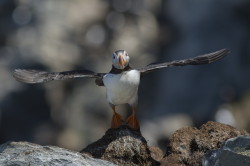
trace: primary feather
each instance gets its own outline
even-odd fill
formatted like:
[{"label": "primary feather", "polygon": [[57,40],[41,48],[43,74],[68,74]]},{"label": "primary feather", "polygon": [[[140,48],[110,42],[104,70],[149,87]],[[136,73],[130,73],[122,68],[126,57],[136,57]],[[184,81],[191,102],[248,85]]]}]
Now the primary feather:
[{"label": "primary feather", "polygon": [[154,64],[150,64],[147,66],[140,68],[136,69],[138,70],[142,73],[150,72],[151,71],[162,68],[174,66],[194,65],[208,64],[216,61],[222,58],[227,55],[230,51],[227,49],[224,49],[214,52],[202,55],[192,58],[181,60],[177,60],[169,62],[159,63]]},{"label": "primary feather", "polygon": [[100,78],[101,76],[101,74],[97,73],[87,70],[77,70],[73,71],[55,72],[49,72],[34,70],[30,70],[16,69],[13,75],[16,80],[21,82],[30,83],[42,83],[54,80],[62,80],[66,79],[82,77],[95,78]]}]

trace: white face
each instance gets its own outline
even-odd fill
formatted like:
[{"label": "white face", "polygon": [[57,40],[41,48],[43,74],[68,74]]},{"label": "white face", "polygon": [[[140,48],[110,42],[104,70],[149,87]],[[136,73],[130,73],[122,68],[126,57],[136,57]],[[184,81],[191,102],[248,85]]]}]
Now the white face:
[{"label": "white face", "polygon": [[115,51],[113,54],[112,61],[114,67],[118,69],[124,69],[127,65],[128,67],[129,62],[129,58],[130,59],[127,52],[124,50],[117,50],[119,51]]}]

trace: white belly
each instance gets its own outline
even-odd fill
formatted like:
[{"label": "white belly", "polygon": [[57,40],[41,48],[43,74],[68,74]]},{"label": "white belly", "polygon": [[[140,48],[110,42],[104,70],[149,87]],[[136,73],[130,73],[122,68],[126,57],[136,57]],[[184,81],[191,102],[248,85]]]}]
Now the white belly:
[{"label": "white belly", "polygon": [[129,103],[128,104],[132,105],[137,103],[138,94],[138,88],[140,81],[140,72],[136,70],[129,70],[131,71],[124,72],[120,74],[106,74],[103,79],[103,82],[106,88],[106,93],[108,102],[115,105],[125,104]]}]

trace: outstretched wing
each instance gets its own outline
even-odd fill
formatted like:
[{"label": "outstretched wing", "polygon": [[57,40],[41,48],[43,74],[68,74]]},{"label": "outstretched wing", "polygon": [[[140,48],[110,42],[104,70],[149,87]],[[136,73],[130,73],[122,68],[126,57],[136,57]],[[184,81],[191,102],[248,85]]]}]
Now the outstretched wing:
[{"label": "outstretched wing", "polygon": [[144,67],[136,69],[137,70],[141,72],[141,73],[145,73],[156,70],[157,69],[166,68],[164,67],[178,66],[191,65],[195,65],[208,64],[216,61],[222,58],[227,55],[230,51],[227,49],[224,49],[214,52],[202,55],[192,58],[181,60],[177,60],[169,62],[162,63],[150,64]]},{"label": "outstretched wing", "polygon": [[13,77],[18,81],[26,83],[42,83],[55,80],[61,80],[75,78],[83,77],[92,78],[102,78],[102,75],[104,75],[100,73],[96,73],[88,70],[77,70],[73,71],[55,72],[49,72],[34,70],[15,69],[14,74],[13,72]]}]

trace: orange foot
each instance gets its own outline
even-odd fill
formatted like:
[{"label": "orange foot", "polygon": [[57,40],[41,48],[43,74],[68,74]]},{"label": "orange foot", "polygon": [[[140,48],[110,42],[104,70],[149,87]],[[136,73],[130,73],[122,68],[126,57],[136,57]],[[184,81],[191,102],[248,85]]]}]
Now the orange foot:
[{"label": "orange foot", "polygon": [[136,117],[136,116],[132,114],[132,115],[128,117],[127,122],[130,128],[135,130],[139,130],[140,128],[139,122]]},{"label": "orange foot", "polygon": [[115,112],[112,118],[111,127],[112,128],[117,128],[122,125],[124,121],[123,120],[121,115]]}]

